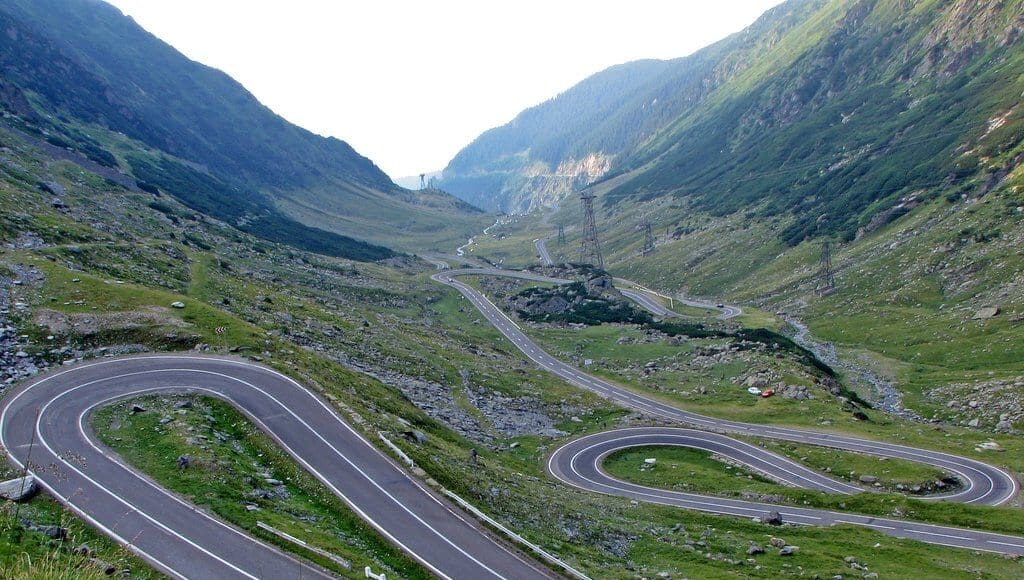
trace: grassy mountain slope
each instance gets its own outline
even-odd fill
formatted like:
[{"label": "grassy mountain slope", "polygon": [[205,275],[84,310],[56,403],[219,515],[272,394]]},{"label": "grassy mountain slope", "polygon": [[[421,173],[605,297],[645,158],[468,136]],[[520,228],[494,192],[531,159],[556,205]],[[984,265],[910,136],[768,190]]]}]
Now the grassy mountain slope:
[{"label": "grassy mountain slope", "polygon": [[518,209],[523,203],[522,189],[530,189],[522,178],[531,176],[531,167],[539,162],[548,172],[575,153],[570,149],[596,125],[620,108],[630,97],[635,86],[644,84],[667,68],[669,63],[647,60],[613,67],[589,78],[557,97],[521,113],[507,125],[489,130],[481,135],[454,157],[442,173],[439,186],[480,207],[502,210]]},{"label": "grassy mountain slope", "polygon": [[693,199],[696,206],[722,216],[757,205],[759,217],[786,214],[796,219],[780,234],[789,245],[815,235],[834,235],[850,241],[876,217],[922,189],[967,186],[979,172],[993,176],[980,187],[990,187],[1022,160],[1013,154],[1024,135],[1024,123],[1016,113],[1023,88],[1019,74],[1024,66],[1024,50],[1017,40],[1024,27],[1024,5],[1019,2],[936,2],[912,5],[894,0],[851,0],[830,3],[694,110],[678,119],[632,155],[636,166],[649,165],[642,173],[610,192],[606,204],[631,196],[649,199],[666,194]]},{"label": "grassy mountain slope", "polygon": [[[844,358],[868,369],[903,392],[904,403],[922,415],[993,429],[1003,415],[1019,423],[1024,402],[1021,312],[1023,265],[1020,259],[1024,197],[1021,165],[1024,158],[1024,1],[960,1],[836,0],[821,4],[790,2],[787,6],[804,8],[802,20],[691,108],[621,158],[619,168],[590,188],[598,197],[598,221],[606,263],[613,272],[667,292],[724,297],[804,320],[816,336],[835,343]],[[480,249],[513,264],[535,261],[530,240],[557,232],[551,224],[567,222],[569,243],[562,248],[549,244],[563,259],[578,259],[579,204],[574,200],[544,222],[520,228],[508,242],[481,238]],[[839,291],[827,297],[816,294],[822,241],[831,241]],[[638,223],[652,221],[657,252],[643,257]],[[982,308],[998,306],[1002,312],[991,319],[973,319]]]},{"label": "grassy mountain slope", "polygon": [[[323,200],[358,196],[361,204],[347,204],[347,216],[357,217],[364,206],[388,206],[387,218],[399,221],[415,220],[419,213],[437,222],[435,205],[443,205],[453,217],[440,232],[455,239],[476,226],[474,212],[437,193],[426,200],[412,197],[343,141],[317,136],[278,117],[226,74],[191,61],[141,28],[115,8],[98,0],[13,0],[0,7],[3,79],[0,94],[7,110],[39,134],[76,148],[178,197],[192,207],[267,238],[318,251],[363,259],[378,259],[394,255],[391,251],[349,239],[347,235],[387,244],[389,234],[404,230],[402,226],[347,230],[340,224],[320,222],[315,230],[287,213],[287,203],[322,205]],[[97,142],[122,136],[143,144],[150,152],[116,159]],[[429,244],[429,234],[417,241]],[[108,139],[96,134],[109,131]]]}]

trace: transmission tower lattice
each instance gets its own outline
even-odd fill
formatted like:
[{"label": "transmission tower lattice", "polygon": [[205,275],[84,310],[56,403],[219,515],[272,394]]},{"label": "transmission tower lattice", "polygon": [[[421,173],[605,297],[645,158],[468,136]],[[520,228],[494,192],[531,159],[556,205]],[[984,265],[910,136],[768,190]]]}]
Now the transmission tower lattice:
[{"label": "transmission tower lattice", "polygon": [[559,223],[558,228],[558,233],[557,242],[559,246],[564,246],[566,243],[565,229],[564,224]]},{"label": "transmission tower lattice", "polygon": [[655,252],[655,242],[652,224],[649,220],[646,219],[638,225],[638,229],[644,231],[644,239],[641,252],[644,257]]},{"label": "transmission tower lattice", "polygon": [[821,284],[818,289],[818,293],[824,296],[832,293],[835,289],[835,277],[832,265],[831,254],[831,241],[825,240],[822,246],[822,251],[820,261],[820,271],[819,275]]},{"label": "transmission tower lattice", "polygon": [[604,270],[603,259],[600,248],[593,208],[593,201],[596,196],[584,190],[581,194],[584,216],[583,232],[581,240],[580,257],[581,264],[590,264]]}]

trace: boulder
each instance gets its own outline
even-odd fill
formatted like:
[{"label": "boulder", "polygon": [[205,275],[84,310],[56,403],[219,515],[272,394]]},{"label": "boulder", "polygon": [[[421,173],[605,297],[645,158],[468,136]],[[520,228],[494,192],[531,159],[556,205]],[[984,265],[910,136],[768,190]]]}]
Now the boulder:
[{"label": "boulder", "polygon": [[786,545],[780,549],[779,554],[781,556],[790,556],[796,553],[800,548],[797,546]]},{"label": "boulder", "polygon": [[428,440],[426,435],[422,431],[416,430],[410,430],[402,432],[403,437],[412,442],[420,444],[425,444]]},{"label": "boulder", "polygon": [[760,389],[767,388],[768,382],[765,378],[756,376],[749,376],[745,382],[746,387],[754,387]]},{"label": "boulder", "polygon": [[39,188],[44,192],[57,196],[61,196],[66,194],[65,188],[59,183],[55,181],[40,181],[38,184]]},{"label": "boulder", "polygon": [[978,320],[983,320],[992,318],[1000,314],[1001,310],[999,306],[992,306],[979,309],[974,315],[971,319]]},{"label": "boulder", "polygon": [[781,538],[776,537],[772,537],[769,541],[770,545],[777,548],[783,548],[786,544],[785,540]]},{"label": "boulder", "polygon": [[760,521],[765,524],[777,526],[783,524],[783,520],[781,514],[777,511],[773,511],[761,516]]},{"label": "boulder", "polygon": [[879,480],[876,476],[868,475],[862,475],[858,478],[861,483],[867,484],[871,484],[875,483]]},{"label": "boulder", "polygon": [[182,309],[185,308],[185,304],[183,302],[179,301],[174,301],[176,302],[171,303],[171,307],[178,309]]},{"label": "boulder", "polygon": [[97,569],[107,576],[112,576],[117,571],[116,567],[109,563],[105,561],[94,557],[89,559],[89,562],[92,567]]},{"label": "boulder", "polygon": [[48,525],[35,528],[38,531],[50,538],[56,540],[63,540],[67,538],[68,534],[68,529],[57,525]]},{"label": "boulder", "polygon": [[38,485],[33,475],[14,479],[0,483],[0,498],[15,501],[23,501],[28,499],[38,491]]}]

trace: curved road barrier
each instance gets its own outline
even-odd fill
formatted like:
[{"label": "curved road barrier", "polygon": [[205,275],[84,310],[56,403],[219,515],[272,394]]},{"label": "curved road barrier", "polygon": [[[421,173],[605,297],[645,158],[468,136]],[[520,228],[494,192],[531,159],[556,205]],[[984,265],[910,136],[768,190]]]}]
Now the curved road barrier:
[{"label": "curved road barrier", "polygon": [[920,462],[956,474],[965,484],[964,488],[954,493],[929,498],[983,505],[1000,505],[1013,499],[1020,490],[1017,481],[1004,470],[976,460],[945,453],[831,433],[722,420],[684,410],[632,391],[584,372],[553,357],[539,347],[500,309],[474,288],[455,278],[464,275],[504,276],[548,282],[558,280],[529,273],[475,268],[437,272],[432,278],[457,290],[481,312],[485,318],[533,362],[566,381],[616,403],[654,417],[692,426],[700,430],[656,429],[652,431],[608,431],[573,441],[555,451],[546,465],[550,474],[563,482],[587,490],[729,515],[754,516],[778,510],[792,522],[824,525],[846,523],[862,525],[899,537],[911,538],[931,543],[1004,553],[1024,554],[1024,538],[957,528],[811,509],[793,508],[646,488],[611,478],[600,469],[600,461],[609,453],[629,447],[664,444],[692,446],[724,453],[778,479],[804,487],[840,493],[852,493],[861,489],[833,480],[768,451],[721,435],[725,433],[823,446],[872,455]]},{"label": "curved road barrier", "polygon": [[40,484],[89,523],[174,578],[274,578],[329,577],[326,572],[312,568],[187,503],[123,463],[116,455],[99,443],[88,425],[91,411],[116,400],[155,393],[186,392],[218,397],[236,406],[298,462],[386,538],[441,578],[553,578],[552,572],[505,547],[435,493],[413,479],[351,427],[331,407],[299,383],[271,369],[238,359],[177,355],[148,355],[89,362],[51,373],[23,385],[4,401],[0,417],[0,440],[13,462],[24,467],[31,449],[30,468]]}]

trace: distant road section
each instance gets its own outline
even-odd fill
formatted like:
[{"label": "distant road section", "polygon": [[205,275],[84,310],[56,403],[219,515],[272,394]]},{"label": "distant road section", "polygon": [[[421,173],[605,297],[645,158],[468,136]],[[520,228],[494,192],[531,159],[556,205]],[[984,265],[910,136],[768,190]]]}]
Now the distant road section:
[{"label": "distant road section", "polygon": [[88,424],[91,412],[115,400],[156,393],[187,392],[222,398],[240,409],[297,461],[385,537],[441,578],[529,579],[553,577],[550,572],[502,545],[442,498],[413,479],[351,427],[331,407],[299,383],[271,369],[239,359],[176,355],[146,355],[92,362],[49,373],[22,386],[4,401],[0,417],[0,441],[15,464],[23,467],[31,450],[31,471],[49,492],[94,526],[172,577],[203,579],[325,578],[330,576],[222,522],[173,495],[132,469],[96,440]]},{"label": "distant road section", "polygon": [[[622,281],[637,288],[633,289],[619,289],[622,294],[656,316],[677,316],[676,313],[666,308],[654,298],[644,289],[634,282],[624,280]],[[721,320],[727,320],[743,314],[742,308],[736,306],[722,305],[694,299],[677,297],[673,299],[683,304],[699,308],[721,311],[717,318]],[[534,239],[534,243],[539,258],[543,265],[550,266],[555,264],[545,244],[550,237]]]},{"label": "distant road section", "polygon": [[548,238],[541,238],[534,240],[535,246],[539,257],[543,265],[549,266],[554,264],[553,260],[550,255],[546,247],[546,242]]},{"label": "distant road section", "polygon": [[[628,280],[620,280],[635,287],[633,288],[618,288],[622,294],[656,316],[671,317],[680,316],[675,312],[670,310],[654,297],[654,292],[647,290]],[[686,298],[676,297],[671,299],[682,304],[702,309],[715,310],[721,312],[716,318],[720,320],[727,320],[741,315],[744,311],[739,307]]]}]

